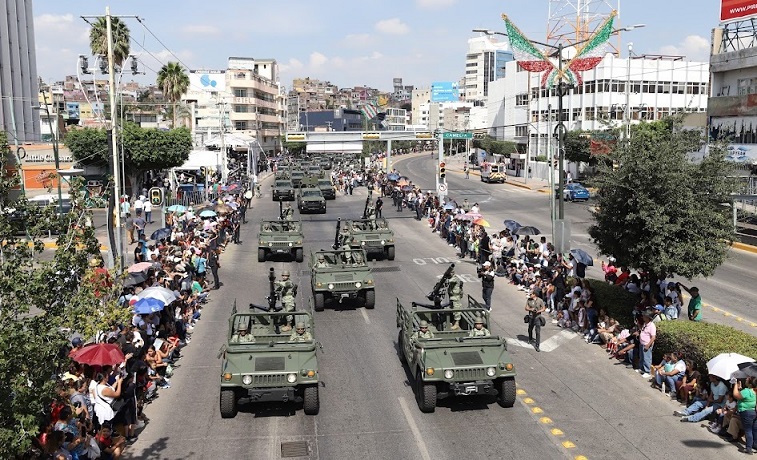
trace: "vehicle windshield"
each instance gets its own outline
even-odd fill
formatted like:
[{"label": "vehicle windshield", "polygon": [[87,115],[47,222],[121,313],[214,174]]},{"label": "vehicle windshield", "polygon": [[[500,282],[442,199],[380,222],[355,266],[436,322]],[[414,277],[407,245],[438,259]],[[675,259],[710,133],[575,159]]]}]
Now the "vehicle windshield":
[{"label": "vehicle windshield", "polygon": [[324,260],[324,261],[328,266],[339,267],[343,264],[349,264],[353,266],[367,266],[363,257],[354,258],[351,254],[357,251],[334,251],[332,252],[320,252],[316,257],[316,262],[322,255]]},{"label": "vehicle windshield", "polygon": [[319,181],[318,184],[320,186],[324,186],[331,187],[332,185],[330,181],[325,180],[323,181]]},{"label": "vehicle windshield", "polygon": [[270,222],[264,222],[262,225],[262,232],[300,232],[300,223],[291,221],[287,222],[272,221]]},{"label": "vehicle windshield", "polygon": [[276,181],[276,184],[275,182],[276,187],[289,187],[292,185],[287,181]]},{"label": "vehicle windshield", "polygon": [[306,197],[314,197],[321,196],[321,195],[320,191],[314,190],[306,190],[301,194]]}]

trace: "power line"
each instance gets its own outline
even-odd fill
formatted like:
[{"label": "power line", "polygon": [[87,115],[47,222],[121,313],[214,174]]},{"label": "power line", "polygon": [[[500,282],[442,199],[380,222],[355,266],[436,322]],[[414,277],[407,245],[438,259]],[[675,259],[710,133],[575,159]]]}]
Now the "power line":
[{"label": "power line", "polygon": [[157,40],[159,44],[171,54],[180,63],[181,63],[188,71],[190,67],[185,63],[169,48],[154,34],[150,28],[146,26],[141,17],[136,17],[136,19],[143,27],[146,30]]}]

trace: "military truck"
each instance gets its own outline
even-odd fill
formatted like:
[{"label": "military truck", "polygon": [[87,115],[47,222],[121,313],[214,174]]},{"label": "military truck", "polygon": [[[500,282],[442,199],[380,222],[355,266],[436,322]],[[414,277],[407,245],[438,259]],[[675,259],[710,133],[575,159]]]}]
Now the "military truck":
[{"label": "military truck", "polygon": [[296,196],[297,206],[300,212],[300,213],[313,212],[326,213],[327,211],[326,201],[318,187],[303,186],[299,188]]},{"label": "military truck", "polygon": [[395,260],[394,232],[389,227],[386,218],[378,218],[374,220],[364,219],[348,220],[345,225],[349,231],[349,244],[351,248],[356,249],[362,248],[366,253],[368,257],[384,257],[389,260]]},{"label": "military truck", "polygon": [[295,197],[294,187],[291,180],[287,178],[278,178],[278,177],[274,179],[274,183],[270,186],[273,188],[272,195],[272,201],[294,201]]},{"label": "military truck", "polygon": [[332,180],[327,176],[323,175],[325,176],[318,178],[317,185],[320,190],[321,190],[322,194],[326,200],[336,200],[336,189],[333,184]]},{"label": "military truck", "polygon": [[[341,303],[344,299],[357,299],[364,304],[365,308],[372,310],[375,306],[375,287],[371,269],[365,262],[366,258],[363,249],[357,250],[323,250],[312,252],[309,263],[311,274],[311,285],[314,301],[314,308],[316,312],[323,311],[327,302],[332,301]],[[359,255],[354,256],[357,251]],[[318,261],[322,258],[323,262]]]},{"label": "military truck", "polygon": [[305,176],[305,172],[303,170],[297,169],[291,169],[289,172],[292,183],[295,188],[299,188],[302,180]]},{"label": "military truck", "polygon": [[[298,342],[290,341],[291,334],[282,332],[278,326],[286,323],[287,313],[282,311],[256,311],[255,308],[266,309],[252,305],[249,312],[236,312],[236,305],[229,320],[228,336],[219,356],[223,358],[220,376],[220,413],[222,418],[232,418],[236,416],[240,399],[251,403],[264,402],[302,402],[305,415],[316,415],[319,411],[318,374],[319,370],[316,355],[317,343],[313,340]],[[312,337],[313,333],[313,317],[308,311],[296,311],[288,313],[294,315],[294,322],[302,322]],[[241,328],[247,328],[247,332],[240,333]]]},{"label": "military truck", "polygon": [[260,228],[258,240],[258,262],[265,262],[269,256],[285,255],[290,257],[300,264],[304,260],[303,247],[304,235],[302,229],[302,223],[298,220],[289,221],[283,220],[263,220],[260,224]]},{"label": "military truck", "polygon": [[[461,313],[460,329],[452,330],[452,309],[437,310],[416,302],[408,310],[397,298],[396,315],[396,324],[399,329],[398,346],[400,358],[414,377],[413,387],[419,409],[426,413],[434,412],[438,400],[451,397],[496,396],[498,404],[503,407],[513,407],[516,397],[515,372],[513,362],[507,350],[505,339],[493,334],[487,337],[469,337],[469,331],[473,329],[476,316],[483,317],[485,327],[490,330],[490,319],[488,310],[469,295],[467,307],[456,311]],[[428,323],[428,330],[433,333],[433,338],[415,338],[414,333],[419,330],[421,321]]]}]

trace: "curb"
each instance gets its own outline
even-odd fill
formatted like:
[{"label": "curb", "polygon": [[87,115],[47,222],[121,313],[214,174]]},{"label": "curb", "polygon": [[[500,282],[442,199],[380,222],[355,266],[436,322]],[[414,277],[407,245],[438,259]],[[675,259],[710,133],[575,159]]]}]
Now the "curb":
[{"label": "curb", "polygon": [[754,246],[735,241],[731,244],[732,248],[733,248],[752,253],[757,254],[757,246]]}]

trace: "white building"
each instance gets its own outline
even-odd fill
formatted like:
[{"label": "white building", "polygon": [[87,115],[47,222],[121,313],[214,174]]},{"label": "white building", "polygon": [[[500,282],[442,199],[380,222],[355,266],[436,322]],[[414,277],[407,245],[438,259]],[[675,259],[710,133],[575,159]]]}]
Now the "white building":
[{"label": "white building", "polygon": [[[431,101],[431,88],[422,89],[418,88],[412,91],[411,100],[412,108],[411,119],[413,125],[419,125],[428,126],[428,106]],[[423,111],[422,107],[425,107],[425,112]]]},{"label": "white building", "polygon": [[509,47],[508,43],[495,41],[491,36],[484,35],[468,39],[468,51],[466,55],[466,64],[464,94],[464,101],[483,103],[489,95],[489,83],[501,78],[504,73],[503,68],[508,61],[512,61],[513,57],[512,52],[508,51]]},{"label": "white building", "polygon": [[[682,57],[644,56],[622,59],[608,54],[597,68],[582,73],[583,82],[563,98],[563,120],[569,130],[600,130],[612,126],[620,126],[624,121],[625,106],[629,104],[631,123],[637,123],[643,120],[657,120],[679,111],[702,112],[707,108],[709,72],[709,63],[685,61]],[[529,145],[529,150],[532,157],[547,155],[547,138],[557,122],[558,99],[554,91],[541,88],[541,75],[522,71],[514,61],[507,63],[504,78],[490,85],[490,94],[486,102],[490,135],[501,140],[510,140]],[[630,91],[626,94],[626,84]]]},{"label": "white building", "polygon": [[405,131],[406,127],[409,123],[408,117],[406,109],[394,108],[387,108],[385,112],[386,114],[385,120],[386,125],[386,129],[392,131]]}]

